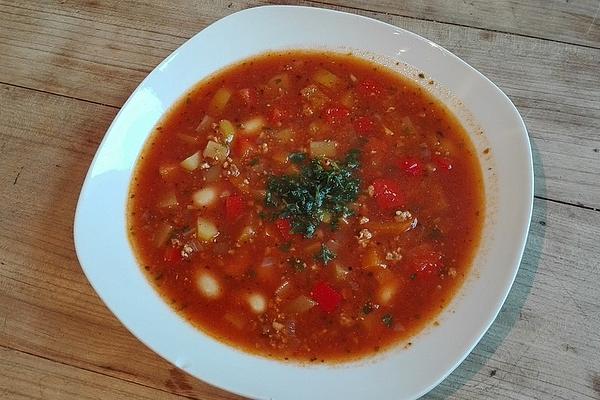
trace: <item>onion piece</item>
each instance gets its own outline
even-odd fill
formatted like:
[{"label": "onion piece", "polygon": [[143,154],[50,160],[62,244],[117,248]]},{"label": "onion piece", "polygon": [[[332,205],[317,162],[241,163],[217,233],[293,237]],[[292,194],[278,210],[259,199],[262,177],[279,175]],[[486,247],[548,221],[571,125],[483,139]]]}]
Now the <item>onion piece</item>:
[{"label": "onion piece", "polygon": [[332,88],[338,84],[340,80],[336,75],[325,69],[322,68],[318,70],[313,74],[313,80],[318,83],[328,88]]},{"label": "onion piece", "polygon": [[207,183],[213,183],[219,180],[222,171],[222,167],[219,165],[215,165],[206,170],[204,176]]},{"label": "onion piece", "polygon": [[384,259],[380,255],[378,251],[373,247],[369,247],[365,255],[363,255],[361,263],[363,268],[385,267]]},{"label": "onion piece", "polygon": [[254,135],[258,133],[264,127],[266,123],[265,119],[261,116],[257,116],[250,119],[242,123],[242,133],[246,135]]},{"label": "onion piece", "polygon": [[159,226],[154,233],[154,244],[159,248],[164,246],[170,237],[173,230],[173,226],[163,221]]},{"label": "onion piece", "polygon": [[349,109],[355,108],[354,107],[356,103],[356,99],[353,91],[350,90],[343,94],[339,101],[340,103]]},{"label": "onion piece", "polygon": [[162,179],[169,180],[176,173],[178,168],[177,164],[167,164],[165,165],[161,165],[159,168],[159,173]]},{"label": "onion piece", "polygon": [[338,263],[335,263],[334,269],[335,271],[335,275],[338,280],[344,280],[346,279],[348,274],[349,274],[349,270],[345,268]]},{"label": "onion piece", "polygon": [[282,73],[274,76],[268,81],[268,85],[273,88],[280,90],[285,90],[286,92],[289,88],[290,84],[290,79],[288,74],[286,73]]},{"label": "onion piece", "polygon": [[275,259],[272,257],[264,257],[260,265],[262,267],[270,268],[274,266],[275,264]]},{"label": "onion piece", "polygon": [[337,152],[336,147],[337,147],[337,143],[333,141],[311,141],[309,147],[310,153],[312,157],[327,157],[331,158],[335,157]]},{"label": "onion piece", "polygon": [[215,188],[211,187],[207,187],[197,191],[192,194],[192,199],[194,206],[199,207],[206,207],[213,204],[217,198],[217,193]]},{"label": "onion piece", "polygon": [[219,235],[219,232],[216,226],[210,221],[202,217],[198,217],[197,222],[197,239],[205,241],[209,241],[213,239]]},{"label": "onion piece", "polygon": [[244,227],[238,239],[238,243],[242,243],[250,241],[254,236],[255,236],[256,232],[252,226],[248,226]]},{"label": "onion piece", "polygon": [[171,191],[166,192],[158,203],[158,207],[165,208],[174,207],[178,205],[178,201],[175,193],[176,192],[171,190]]},{"label": "onion piece", "polygon": [[229,154],[229,148],[222,144],[218,143],[214,141],[209,141],[206,146],[204,150],[203,155],[205,157],[211,158],[215,160],[224,160]]},{"label": "onion piece", "polygon": [[192,171],[198,168],[200,163],[201,158],[200,157],[200,152],[196,152],[190,156],[185,159],[180,163],[181,167],[189,171]]},{"label": "onion piece", "polygon": [[275,138],[280,141],[286,143],[290,141],[293,141],[295,134],[293,130],[288,128],[277,131],[275,134]]},{"label": "onion piece", "polygon": [[225,88],[220,88],[214,95],[209,104],[209,109],[213,115],[218,115],[222,113],[227,105],[231,97],[231,91]]},{"label": "onion piece", "polygon": [[291,289],[291,285],[289,281],[284,281],[275,291],[275,296],[279,298],[281,298],[285,297],[285,294]]},{"label": "onion piece", "polygon": [[317,302],[304,295],[300,295],[290,302],[284,306],[283,311],[287,313],[303,313],[309,310],[315,306]]},{"label": "onion piece", "polygon": [[404,132],[404,133],[409,134],[414,134],[416,131],[415,127],[411,119],[407,116],[406,116],[401,119],[401,125]]},{"label": "onion piece", "polygon": [[199,124],[196,128],[196,132],[201,132],[210,128],[214,120],[213,118],[207,115],[205,115]]},{"label": "onion piece", "polygon": [[238,314],[226,313],[223,318],[225,320],[235,327],[236,328],[242,330],[245,324],[244,318]]}]

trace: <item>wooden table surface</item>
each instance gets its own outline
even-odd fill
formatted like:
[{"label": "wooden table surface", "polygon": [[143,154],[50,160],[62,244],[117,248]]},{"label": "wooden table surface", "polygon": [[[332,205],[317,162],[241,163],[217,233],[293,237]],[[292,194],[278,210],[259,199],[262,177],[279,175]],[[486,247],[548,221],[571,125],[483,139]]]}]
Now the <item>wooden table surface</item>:
[{"label": "wooden table surface", "polygon": [[[182,373],[141,344],[109,312],[86,281],[75,255],[72,234],[74,211],[84,175],[109,124],[132,91],[159,62],[192,35],[218,19],[236,11],[270,2],[257,0],[241,1],[172,0],[151,2],[84,0],[0,1],[0,399],[231,399],[236,397]],[[535,203],[528,243],[516,281],[495,323],[470,355],[427,399],[600,399],[600,87],[600,0],[551,0],[511,1],[380,0],[368,2],[356,0],[328,0],[290,3],[331,8],[373,17],[412,31],[441,44],[478,69],[505,91],[520,111],[530,132],[535,168]]]}]

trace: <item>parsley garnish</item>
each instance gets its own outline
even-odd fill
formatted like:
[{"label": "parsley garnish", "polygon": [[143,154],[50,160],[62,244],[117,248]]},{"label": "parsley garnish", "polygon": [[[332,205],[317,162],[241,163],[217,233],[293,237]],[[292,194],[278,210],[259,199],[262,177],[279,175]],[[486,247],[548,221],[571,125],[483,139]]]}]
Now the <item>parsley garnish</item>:
[{"label": "parsley garnish", "polygon": [[315,260],[320,261],[324,264],[326,265],[331,261],[336,258],[336,254],[331,250],[324,244],[321,244],[321,247],[319,252],[314,256]]},{"label": "parsley garnish", "polygon": [[335,227],[340,218],[351,216],[353,212],[349,207],[350,203],[356,201],[359,191],[360,181],[357,174],[360,153],[356,150],[351,150],[342,162],[320,159],[311,159],[303,164],[300,173],[291,175],[273,176],[268,179],[265,203],[268,208],[276,209],[275,216],[279,218],[289,218],[292,224],[292,233],[301,234],[308,238],[312,237],[320,224],[324,213],[331,214],[330,224]]},{"label": "parsley garnish", "polygon": [[307,158],[307,154],[303,152],[294,152],[289,155],[288,158],[292,163],[297,164],[302,164]]},{"label": "parsley garnish", "polygon": [[368,302],[363,305],[362,312],[366,315],[367,315],[373,311],[373,304],[369,302]]}]

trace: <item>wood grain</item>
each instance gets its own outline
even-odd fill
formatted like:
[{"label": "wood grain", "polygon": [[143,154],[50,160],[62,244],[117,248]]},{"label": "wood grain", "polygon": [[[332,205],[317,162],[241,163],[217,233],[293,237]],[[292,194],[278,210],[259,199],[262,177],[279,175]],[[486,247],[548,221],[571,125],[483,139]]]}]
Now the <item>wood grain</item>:
[{"label": "wood grain", "polygon": [[122,380],[108,377],[104,375],[77,368],[32,355],[0,347],[0,377],[0,399],[12,400],[49,399],[74,400],[100,399],[123,400],[174,400],[185,398],[170,393],[126,382]]},{"label": "wood grain", "polygon": [[[29,354],[42,355],[56,365],[70,366],[60,374],[71,378],[71,367],[155,389],[193,398],[222,399],[234,397],[181,373],[159,358],[125,330],[103,305],[89,286],[75,258],[71,236],[73,212],[85,171],[104,132],[116,112],[115,108],[0,84],[0,103],[5,104],[0,121],[0,170],[7,171],[0,180],[0,201],[11,206],[0,209],[4,229],[0,230],[0,346]],[[551,394],[557,399],[595,398],[594,380],[600,370],[600,347],[597,343],[600,320],[600,292],[596,291],[600,275],[594,256],[598,253],[597,239],[600,235],[600,212],[538,199],[522,268],[507,302],[491,330],[457,371],[428,396],[433,399],[520,398],[546,398]],[[5,386],[14,391],[21,390],[15,382]]]},{"label": "wood grain", "polygon": [[[0,9],[8,18],[1,20],[0,65],[1,79],[13,84],[118,107],[149,71],[174,49],[207,24],[235,10],[262,3],[254,2],[199,2],[191,4],[182,0],[152,4],[130,2],[91,2],[71,4],[0,3]],[[537,181],[544,183],[535,187],[538,196],[600,209],[600,186],[596,184],[600,170],[600,104],[598,71],[600,67],[600,50],[567,44],[409,18],[358,11],[365,15],[375,17],[415,32],[440,43],[476,67],[501,87],[516,104],[524,118],[534,144]]]},{"label": "wood grain", "polygon": [[558,0],[500,1],[476,0],[449,1],[441,0],[418,1],[404,0],[379,0],[366,2],[358,0],[318,0],[313,3],[325,5],[338,5],[381,13],[410,17],[421,20],[428,20],[485,29],[486,30],[510,33],[600,48],[600,0],[574,0],[562,1]]},{"label": "wood grain", "polygon": [[[155,65],[193,34],[220,17],[244,8],[270,3],[266,1],[130,1],[65,0],[41,2],[0,0],[0,83],[0,158],[0,350],[0,399],[231,399],[238,398],[182,373],[141,344],[110,313],[89,286],[76,259],[73,246],[72,223],[78,194],[87,168],[106,129],[129,94]],[[466,1],[394,1],[322,0],[287,2],[293,4],[320,5],[370,16],[416,32],[448,48],[487,75],[507,93],[523,114],[532,141],[536,179],[536,199],[529,241],[516,282],[495,323],[463,364],[425,399],[600,399],[600,311],[599,270],[600,206],[600,30],[600,0]]]}]

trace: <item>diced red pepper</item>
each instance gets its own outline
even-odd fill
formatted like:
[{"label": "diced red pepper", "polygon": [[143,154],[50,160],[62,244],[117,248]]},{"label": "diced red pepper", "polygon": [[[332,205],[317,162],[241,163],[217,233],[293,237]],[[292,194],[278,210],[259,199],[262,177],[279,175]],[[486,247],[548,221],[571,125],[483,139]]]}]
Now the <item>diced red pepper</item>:
[{"label": "diced red pepper", "polygon": [[369,117],[365,116],[362,116],[357,118],[354,124],[355,129],[358,133],[363,134],[369,133],[373,131],[375,127],[375,123],[373,119]]},{"label": "diced red pepper", "polygon": [[330,313],[334,311],[340,304],[342,300],[342,295],[338,292],[330,285],[324,281],[317,283],[311,292],[311,298],[317,302],[319,308],[326,313]]},{"label": "diced red pepper", "polygon": [[399,161],[398,165],[403,171],[412,176],[418,177],[423,175],[424,169],[421,161],[414,157],[410,157]]},{"label": "diced red pepper", "polygon": [[333,106],[326,109],[324,113],[324,118],[327,123],[333,125],[341,123],[345,121],[350,115],[349,109],[343,106]]},{"label": "diced red pepper", "polygon": [[373,183],[374,193],[374,197],[378,207],[384,210],[389,210],[394,208],[403,207],[404,199],[399,183],[393,180],[385,178],[378,178]]},{"label": "diced red pepper", "polygon": [[441,252],[432,249],[432,247],[428,245],[424,245],[414,250],[415,251],[409,256],[410,268],[417,277],[428,278],[440,275],[444,267],[442,259],[443,256]]},{"label": "diced red pepper", "polygon": [[246,88],[239,90],[239,94],[243,102],[246,106],[254,106],[258,104],[259,96],[259,94],[256,88]]},{"label": "diced red pepper", "polygon": [[281,218],[276,221],[275,222],[276,227],[284,241],[289,241],[292,237],[292,227],[291,223],[289,219]]},{"label": "diced red pepper", "polygon": [[234,140],[232,152],[235,157],[242,158],[247,157],[251,153],[252,153],[255,148],[255,144],[253,138],[243,137],[238,137]]},{"label": "diced red pepper", "polygon": [[375,97],[380,95],[382,91],[381,87],[378,83],[370,79],[366,79],[358,83],[357,88],[357,92],[360,96],[365,97]]},{"label": "diced red pepper", "polygon": [[225,215],[228,221],[233,221],[240,217],[244,209],[244,200],[242,196],[238,194],[233,194],[225,199]]},{"label": "diced red pepper", "polygon": [[165,251],[163,257],[164,262],[170,266],[174,266],[180,263],[183,259],[183,257],[181,253],[181,247],[177,245],[171,245],[167,247],[166,246]]},{"label": "diced red pepper", "polygon": [[452,169],[453,167],[452,162],[449,158],[435,155],[432,157],[432,161],[436,164],[437,168],[444,171],[448,171]]}]

